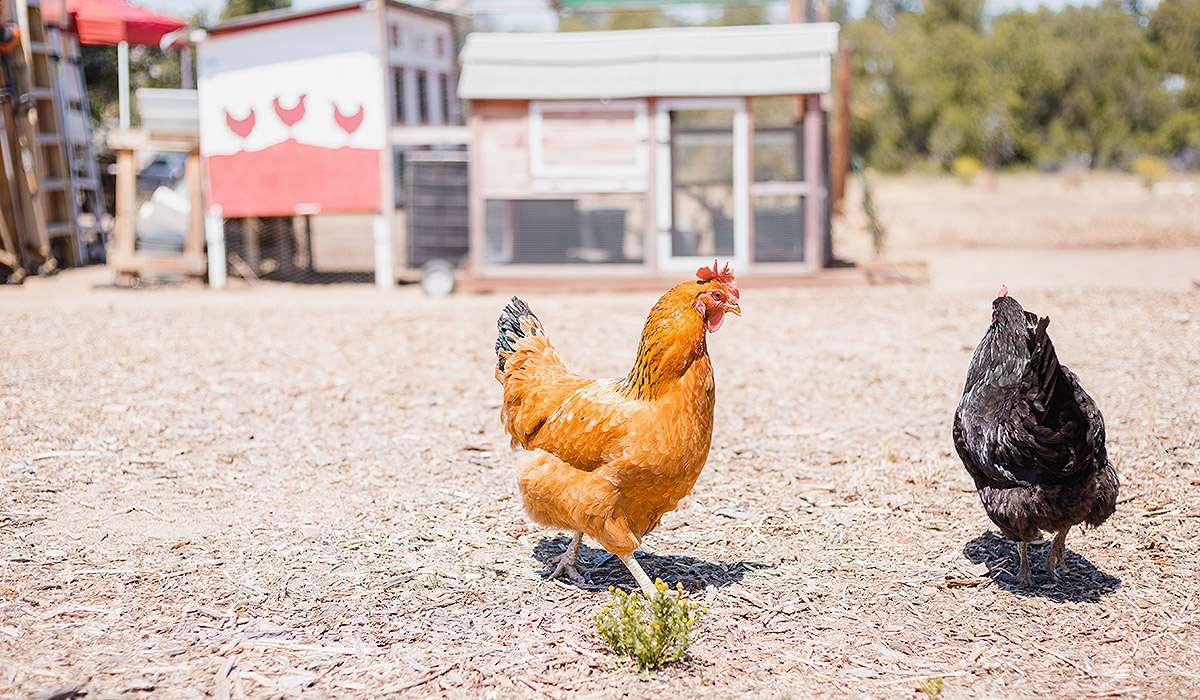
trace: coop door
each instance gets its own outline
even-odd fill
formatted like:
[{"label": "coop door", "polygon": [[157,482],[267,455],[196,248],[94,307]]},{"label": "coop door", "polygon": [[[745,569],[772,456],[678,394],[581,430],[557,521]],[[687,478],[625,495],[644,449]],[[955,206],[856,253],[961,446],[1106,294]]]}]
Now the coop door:
[{"label": "coop door", "polygon": [[739,99],[714,100],[671,100],[658,102],[655,121],[657,142],[656,183],[657,201],[658,259],[663,270],[681,270],[711,264],[714,257],[740,265],[749,260],[749,144],[748,119],[744,101]]}]

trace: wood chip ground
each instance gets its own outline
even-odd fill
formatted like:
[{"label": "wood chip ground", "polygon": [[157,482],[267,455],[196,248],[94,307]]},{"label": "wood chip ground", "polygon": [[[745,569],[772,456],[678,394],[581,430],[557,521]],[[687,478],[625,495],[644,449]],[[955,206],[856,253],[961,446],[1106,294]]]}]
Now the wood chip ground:
[{"label": "wood chip ground", "polygon": [[[127,291],[93,288],[108,272],[85,268],[0,293],[0,698],[318,698],[921,697],[920,681],[941,677],[946,698],[1195,698],[1200,687],[1200,291],[1144,245],[1107,249],[1104,259],[1145,283],[1114,282],[1093,276],[1086,230],[1052,252],[1021,235],[1022,254],[977,247],[988,225],[1000,244],[1007,228],[968,208],[955,219],[972,241],[957,247],[898,229],[893,244],[905,254],[958,262],[929,285],[746,290],[743,311],[710,340],[719,396],[712,453],[691,498],[646,540],[639,558],[649,574],[683,586],[709,609],[687,661],[642,678],[594,637],[591,619],[608,598],[607,586],[634,586],[622,564],[587,541],[581,558],[596,568],[586,586],[547,581],[540,574],[568,539],[528,523],[515,492],[512,453],[498,423],[499,389],[492,376],[495,323],[504,295],[425,297],[415,288],[257,286],[218,293],[191,287]],[[950,442],[950,423],[971,354],[989,321],[992,296],[1002,281],[1028,309],[1048,315],[1061,360],[1078,374],[1103,411],[1123,494],[1117,514],[1099,530],[1070,533],[1065,578],[1028,589],[1012,583],[1016,551],[988,521]],[[657,294],[526,295],[565,357],[585,374],[616,376],[631,364],[642,320]],[[1172,231],[1172,256],[1200,261],[1192,196]],[[921,196],[924,188],[902,179],[878,183],[881,212]],[[1029,280],[997,279],[993,255],[1016,255]],[[1154,223],[1164,216],[1153,197],[1127,181]],[[841,229],[847,251],[866,235]],[[1046,227],[1047,204],[1025,225]]]}]

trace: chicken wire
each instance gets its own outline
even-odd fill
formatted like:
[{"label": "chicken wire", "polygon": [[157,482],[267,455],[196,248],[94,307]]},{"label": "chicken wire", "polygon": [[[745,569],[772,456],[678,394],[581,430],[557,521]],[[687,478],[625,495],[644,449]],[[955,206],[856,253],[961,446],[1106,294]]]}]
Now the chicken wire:
[{"label": "chicken wire", "polygon": [[352,283],[370,283],[374,278],[374,236],[371,215],[308,215],[285,217],[255,217],[226,219],[224,225],[227,274],[234,277],[309,284]]}]

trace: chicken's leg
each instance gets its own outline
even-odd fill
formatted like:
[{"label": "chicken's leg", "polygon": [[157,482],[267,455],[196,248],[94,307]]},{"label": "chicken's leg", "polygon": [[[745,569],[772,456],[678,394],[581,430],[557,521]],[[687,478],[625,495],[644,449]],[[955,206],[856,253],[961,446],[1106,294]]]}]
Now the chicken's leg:
[{"label": "chicken's leg", "polygon": [[1052,580],[1057,580],[1057,571],[1064,563],[1064,558],[1063,556],[1065,545],[1066,536],[1070,528],[1069,526],[1056,534],[1052,542],[1047,558],[1046,569]]},{"label": "chicken's leg", "polygon": [[584,580],[577,567],[577,558],[583,535],[582,531],[576,532],[572,541],[562,555],[547,562],[557,565],[547,578],[552,579],[563,576],[576,583],[583,583]]},{"label": "chicken's leg", "polygon": [[1023,585],[1028,586],[1032,585],[1033,581],[1030,572],[1028,560],[1028,549],[1029,543],[1024,541],[1018,542],[1019,564],[1018,582]]},{"label": "chicken's leg", "polygon": [[659,593],[657,589],[637,562],[632,552],[628,554],[622,555],[618,555],[621,560],[633,575],[647,599],[652,598]]}]

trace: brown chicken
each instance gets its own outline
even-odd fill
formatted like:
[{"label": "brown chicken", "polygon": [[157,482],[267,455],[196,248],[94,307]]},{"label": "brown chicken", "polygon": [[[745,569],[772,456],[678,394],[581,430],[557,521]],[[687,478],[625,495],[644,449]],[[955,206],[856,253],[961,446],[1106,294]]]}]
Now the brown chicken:
[{"label": "brown chicken", "polygon": [[504,386],[501,419],[513,443],[533,452],[519,470],[518,483],[528,515],[537,523],[576,532],[573,540],[550,575],[582,580],[576,565],[579,546],[585,533],[623,561],[648,597],[657,591],[633,556],[641,541],[690,492],[707,459],[711,441],[715,395],[713,371],[707,351],[706,335],[719,329],[726,313],[740,314],[738,289],[728,265],[720,271],[714,266],[698,270],[698,280],[680,283],[660,298],[646,320],[634,366],[624,378],[590,379],[576,374],[564,362],[529,307],[515,296],[498,321],[496,379]]}]

